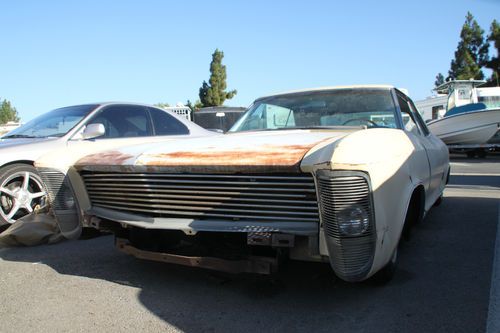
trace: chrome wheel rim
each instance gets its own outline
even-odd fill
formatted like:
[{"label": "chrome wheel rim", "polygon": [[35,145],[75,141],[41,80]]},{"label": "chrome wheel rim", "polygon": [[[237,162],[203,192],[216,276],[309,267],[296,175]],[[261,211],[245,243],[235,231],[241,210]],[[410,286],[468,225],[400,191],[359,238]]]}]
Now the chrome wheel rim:
[{"label": "chrome wheel rim", "polygon": [[14,223],[19,218],[32,212],[36,206],[42,203],[46,194],[41,180],[38,175],[28,171],[21,171],[12,174],[4,180],[0,186],[0,214],[4,220],[10,223]]}]

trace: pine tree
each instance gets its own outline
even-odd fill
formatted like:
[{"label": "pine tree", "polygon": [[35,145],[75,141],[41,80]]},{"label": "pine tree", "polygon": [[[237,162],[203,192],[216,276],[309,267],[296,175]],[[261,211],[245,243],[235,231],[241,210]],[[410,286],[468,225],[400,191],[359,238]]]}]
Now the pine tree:
[{"label": "pine tree", "polygon": [[455,58],[451,63],[449,74],[449,79],[460,79],[465,80],[473,78],[474,79],[484,79],[484,75],[481,69],[488,61],[488,51],[489,45],[484,37],[484,31],[479,25],[470,12],[467,12],[466,20],[460,33],[461,39],[455,52]]},{"label": "pine tree", "polygon": [[155,107],[164,108],[162,109],[167,108],[171,106],[167,103],[159,102],[161,103],[158,103],[154,104]]},{"label": "pine tree", "polygon": [[442,73],[438,73],[435,78],[435,82],[434,84],[436,88],[444,83],[445,83],[445,81],[444,77]]},{"label": "pine tree", "polygon": [[488,37],[488,41],[492,42],[495,49],[496,49],[497,53],[496,57],[494,56],[487,62],[486,67],[492,70],[492,75],[488,83],[491,86],[499,86],[500,64],[500,25],[495,19],[491,25],[490,29],[490,33]]},{"label": "pine tree", "polygon": [[233,98],[238,91],[234,90],[227,92],[226,89],[227,88],[226,81],[226,66],[221,64],[224,56],[223,52],[216,49],[212,56],[212,61],[210,65],[210,74],[209,83],[203,80],[202,86],[199,90],[199,94],[200,100],[204,107],[211,106],[219,106],[223,104],[225,100]]},{"label": "pine tree", "polygon": [[203,106],[210,106],[208,100],[208,91],[210,87],[206,81],[203,81],[202,86],[201,88],[200,86],[199,93],[200,101]]},{"label": "pine tree", "polygon": [[4,124],[10,121],[13,121],[18,122],[19,120],[18,114],[16,109],[12,106],[10,102],[4,99],[0,106],[0,124]]}]

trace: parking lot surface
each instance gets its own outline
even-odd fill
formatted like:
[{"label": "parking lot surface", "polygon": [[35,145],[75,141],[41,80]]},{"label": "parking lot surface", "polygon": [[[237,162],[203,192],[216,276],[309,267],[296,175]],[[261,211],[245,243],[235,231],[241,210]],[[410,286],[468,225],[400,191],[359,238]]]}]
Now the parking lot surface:
[{"label": "parking lot surface", "polygon": [[398,271],[393,281],[386,286],[378,287],[365,283],[350,284],[335,279],[329,266],[325,264],[292,262],[282,267],[280,273],[272,278],[243,275],[234,276],[219,274],[204,270],[138,260],[114,250],[112,236],[27,248],[0,248],[0,332],[104,331],[111,332],[133,331],[212,332],[238,331],[389,332],[484,332],[487,326],[500,199],[500,156],[469,160],[453,156],[451,179],[442,204],[432,209],[426,218],[414,231],[411,240],[402,244]]}]

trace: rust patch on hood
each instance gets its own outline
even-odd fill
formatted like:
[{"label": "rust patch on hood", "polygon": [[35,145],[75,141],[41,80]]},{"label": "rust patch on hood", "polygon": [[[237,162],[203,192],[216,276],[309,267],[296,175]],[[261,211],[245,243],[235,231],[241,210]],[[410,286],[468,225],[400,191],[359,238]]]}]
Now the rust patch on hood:
[{"label": "rust patch on hood", "polygon": [[75,165],[117,165],[124,164],[124,162],[135,157],[132,155],[122,153],[119,151],[106,151],[108,152],[97,153],[88,155],[84,157],[77,161]]},{"label": "rust patch on hood", "polygon": [[298,163],[306,153],[314,145],[302,146],[298,145],[288,146],[272,146],[271,145],[258,147],[261,149],[216,150],[208,150],[204,152],[186,152],[182,151],[169,153],[146,155],[141,159],[148,159],[144,165],[214,165],[218,164],[225,165],[292,165]]},{"label": "rust patch on hood", "polygon": [[224,150],[224,149],[208,147],[205,151],[178,151],[166,153],[152,154],[143,154],[137,161],[137,165],[167,167],[188,167],[195,166],[213,169],[219,169],[222,167],[238,167],[246,170],[257,169],[264,169],[278,171],[299,171],[300,162],[306,153],[319,142],[306,145],[263,145],[256,147],[243,147]]}]

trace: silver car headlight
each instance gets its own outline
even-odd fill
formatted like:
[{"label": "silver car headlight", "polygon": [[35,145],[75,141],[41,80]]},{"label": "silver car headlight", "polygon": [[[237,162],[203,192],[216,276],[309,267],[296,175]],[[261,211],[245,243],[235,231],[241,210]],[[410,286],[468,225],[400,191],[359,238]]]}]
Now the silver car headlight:
[{"label": "silver car headlight", "polygon": [[66,179],[66,175],[59,171],[55,169],[43,168],[38,168],[42,179],[44,182],[48,192],[49,201],[52,207],[57,211],[72,211],[76,209],[76,204],[72,189],[71,188]]},{"label": "silver car headlight", "polygon": [[63,199],[64,207],[69,210],[71,210],[75,208],[75,200],[72,192],[70,188],[66,185],[61,189],[63,193],[63,195],[62,193]]}]

